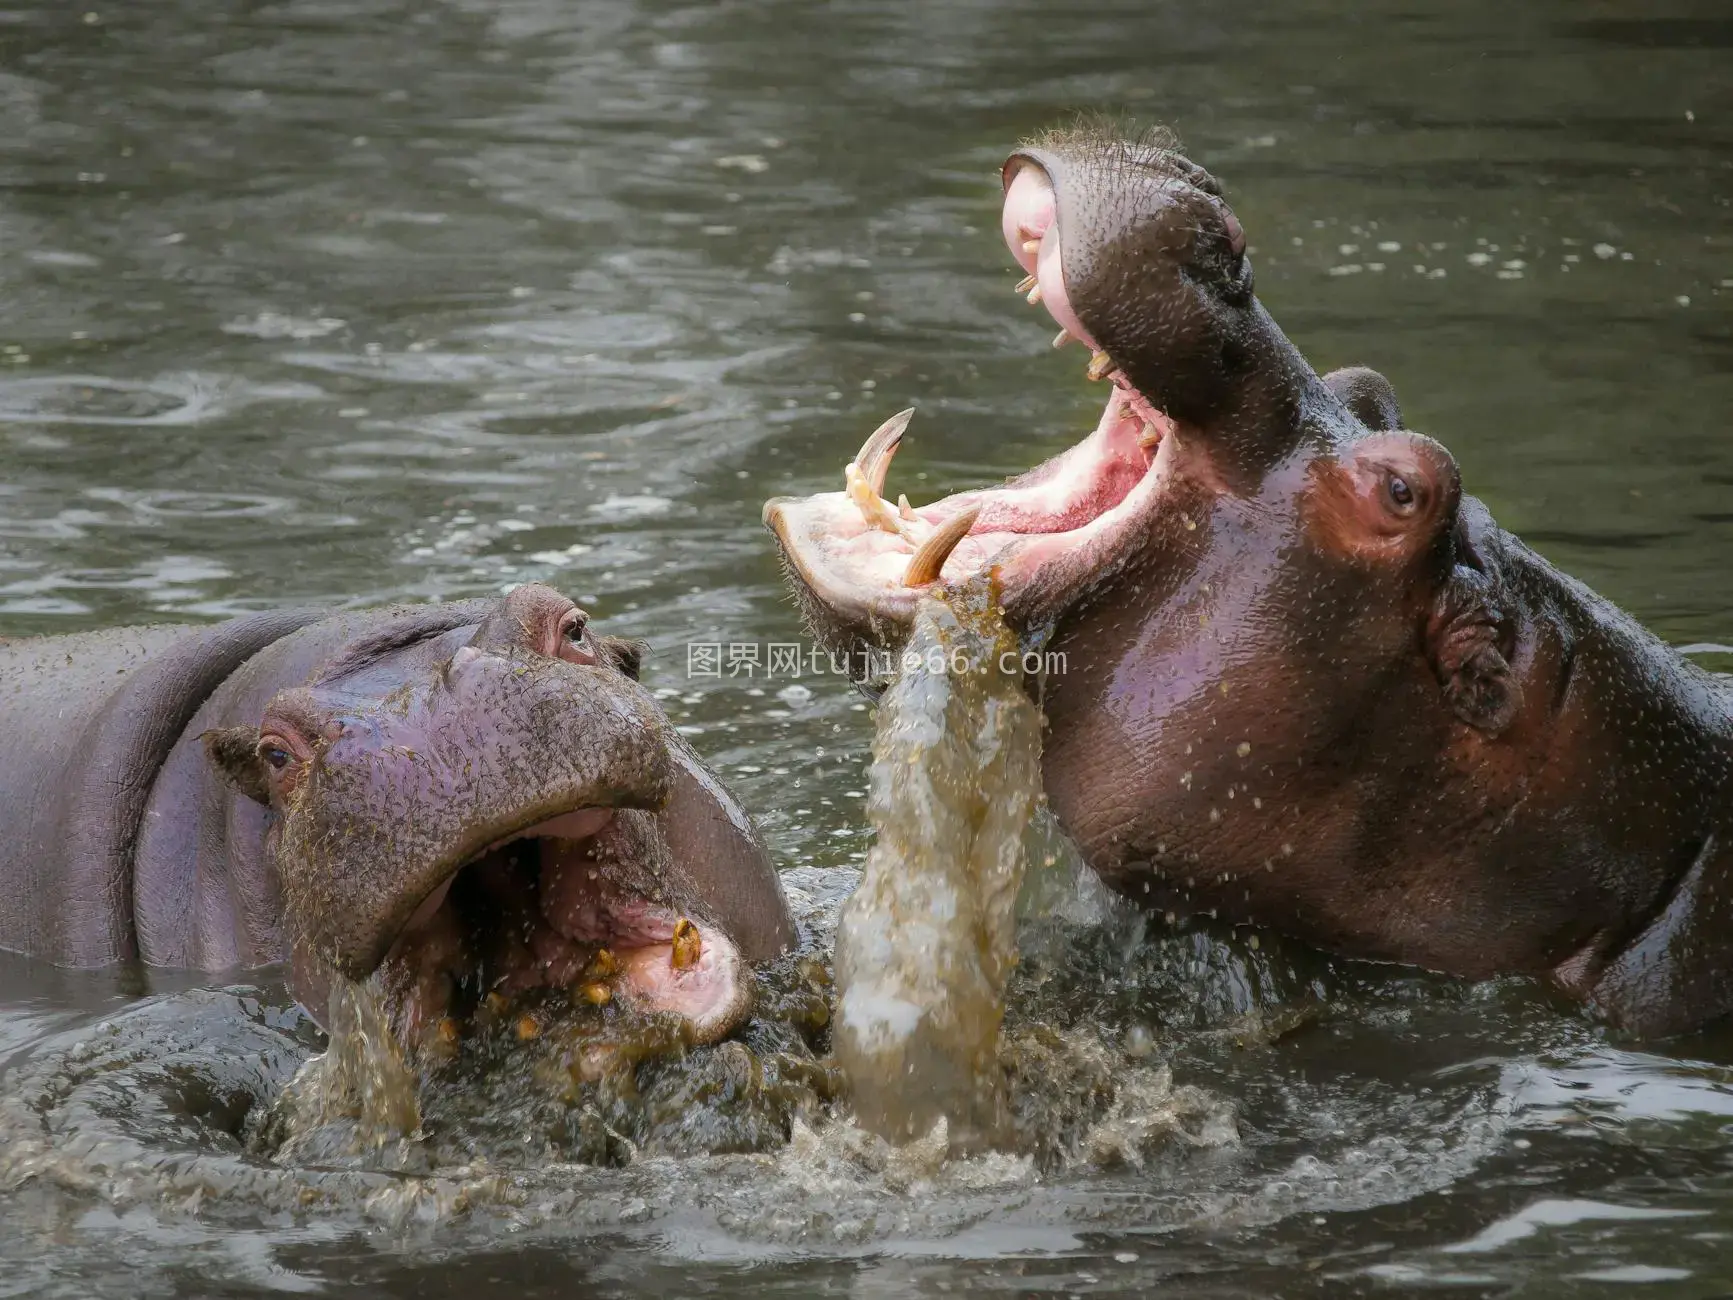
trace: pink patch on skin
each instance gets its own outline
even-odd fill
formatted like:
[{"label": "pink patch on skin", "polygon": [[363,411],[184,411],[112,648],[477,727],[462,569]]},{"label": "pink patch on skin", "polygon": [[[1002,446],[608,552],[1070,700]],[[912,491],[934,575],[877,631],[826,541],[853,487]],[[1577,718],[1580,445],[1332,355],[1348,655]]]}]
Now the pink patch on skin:
[{"label": "pink patch on skin", "polygon": [[[1025,162],[1007,187],[1002,210],[1002,233],[1012,254],[1022,268],[1035,275],[1043,303],[1058,325],[1093,351],[1097,346],[1070,304],[1065,280],[1055,194],[1044,170]],[[1040,241],[1039,251],[1033,257],[1023,245],[1032,238]]]},{"label": "pink patch on skin", "polygon": [[1038,167],[1025,163],[1007,187],[1002,212],[1002,233],[1010,252],[1027,273],[1035,271],[1035,258],[1024,250],[1023,244],[1030,239],[1042,239],[1054,224],[1055,210],[1054,192],[1044,173]]},{"label": "pink patch on skin", "polygon": [[1074,338],[1080,341],[1093,352],[1099,349],[1093,338],[1082,325],[1069,302],[1058,225],[1050,226],[1043,237],[1035,269],[1043,303],[1055,321]]}]

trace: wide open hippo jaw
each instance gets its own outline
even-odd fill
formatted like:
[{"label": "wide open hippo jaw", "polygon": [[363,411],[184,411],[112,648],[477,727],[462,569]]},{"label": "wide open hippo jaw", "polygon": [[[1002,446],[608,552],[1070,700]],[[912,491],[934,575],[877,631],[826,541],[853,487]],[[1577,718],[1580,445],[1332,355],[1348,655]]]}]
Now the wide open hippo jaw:
[{"label": "wide open hippo jaw", "polygon": [[358,980],[380,970],[398,1029],[413,1043],[438,1027],[446,1015],[493,995],[561,987],[680,1016],[701,1041],[726,1035],[751,1007],[746,956],[767,956],[787,939],[781,932],[749,935],[744,945],[714,918],[729,913],[728,899],[709,900],[694,881],[711,864],[676,861],[663,819],[688,805],[700,768],[611,645],[589,635],[571,602],[544,588],[519,588],[484,623],[410,646],[359,646],[309,684],[277,693],[258,726],[210,734],[206,746],[238,786],[276,811],[267,847],[282,889],[297,997],[322,1017],[332,974]]},{"label": "wide open hippo jaw", "polygon": [[1213,178],[1156,135],[1128,143],[1090,130],[1053,134],[1011,155],[1003,170],[1003,231],[1014,258],[1028,274],[1018,289],[1046,308],[1061,329],[1054,345],[1082,344],[1091,378],[1110,381],[1112,391],[1094,430],[1079,443],[1000,488],[963,492],[920,507],[883,500],[886,471],[909,420],[905,411],[872,435],[845,472],[845,492],[767,502],[763,519],[778,540],[791,583],[818,638],[835,648],[896,646],[904,638],[921,592],[992,568],[1013,627],[1041,630],[1109,581],[1139,553],[1184,551],[1217,499],[1255,497],[1283,465],[1334,442],[1346,425],[1365,431],[1307,365],[1257,302],[1242,229]]}]

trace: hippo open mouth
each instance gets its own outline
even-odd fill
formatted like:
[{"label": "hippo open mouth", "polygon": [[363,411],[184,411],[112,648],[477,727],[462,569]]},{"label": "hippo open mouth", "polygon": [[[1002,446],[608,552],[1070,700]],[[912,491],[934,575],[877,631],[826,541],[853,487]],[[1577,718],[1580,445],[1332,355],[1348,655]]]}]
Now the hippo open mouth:
[{"label": "hippo open mouth", "polygon": [[[1005,165],[1002,228],[1008,247],[1027,275],[1017,287],[1031,304],[1043,304],[1060,328],[1053,346],[1079,343],[1089,352],[1089,378],[1109,381],[1113,389],[1095,429],[1079,443],[999,488],[965,491],[921,507],[883,498],[887,469],[913,412],[903,411],[876,430],[845,469],[845,490],[802,499],[780,498],[767,502],[763,519],[779,540],[791,573],[824,639],[895,643],[921,593],[936,582],[956,583],[990,566],[995,570],[1006,614],[1020,628],[1036,627],[1101,578],[1146,530],[1163,503],[1189,429],[1171,413],[1166,395],[1140,390],[1096,339],[1074,309],[1053,179],[1040,149],[1015,154]],[[1233,253],[1243,251],[1245,237],[1229,211],[1217,204]],[[1174,183],[1197,191],[1197,175],[1180,172]]]},{"label": "hippo open mouth", "polygon": [[651,841],[648,814],[628,809],[583,809],[551,818],[490,846],[458,867],[428,894],[392,943],[381,966],[397,1029],[407,1043],[455,1036],[460,1019],[482,1006],[497,1008],[537,991],[564,991],[576,1002],[678,1016],[696,1042],[715,1041],[733,1029],[751,1009],[750,981],[741,952],[720,927],[671,903],[644,858]]},{"label": "hippo open mouth", "polygon": [[749,963],[785,949],[793,928],[769,861],[747,818],[677,735],[636,677],[638,647],[591,632],[584,613],[559,593],[532,584],[509,593],[482,618],[411,612],[348,644],[306,682],[271,695],[258,720],[202,732],[207,756],[263,822],[263,848],[280,888],[297,995],[317,1018],[328,1005],[332,978],[382,980],[394,1026],[407,1046],[457,1038],[468,1014],[565,992],[576,1005],[676,1016],[687,1039],[712,1042],[734,1029],[751,1010]]}]

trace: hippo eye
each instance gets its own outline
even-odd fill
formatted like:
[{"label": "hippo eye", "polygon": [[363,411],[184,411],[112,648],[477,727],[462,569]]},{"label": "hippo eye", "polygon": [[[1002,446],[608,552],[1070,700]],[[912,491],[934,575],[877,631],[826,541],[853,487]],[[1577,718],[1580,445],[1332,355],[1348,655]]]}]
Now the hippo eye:
[{"label": "hippo eye", "polygon": [[1415,501],[1415,494],[1405,479],[1398,475],[1393,474],[1388,477],[1387,487],[1391,499],[1398,509],[1405,511],[1412,507]]}]

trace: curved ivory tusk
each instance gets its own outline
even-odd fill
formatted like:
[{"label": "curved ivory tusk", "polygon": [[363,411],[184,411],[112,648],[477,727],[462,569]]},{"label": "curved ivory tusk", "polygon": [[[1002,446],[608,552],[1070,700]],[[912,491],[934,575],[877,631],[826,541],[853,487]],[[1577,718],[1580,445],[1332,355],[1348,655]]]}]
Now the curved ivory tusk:
[{"label": "curved ivory tusk", "polygon": [[922,544],[912,557],[904,578],[904,585],[910,587],[928,586],[938,578],[946,561],[959,543],[967,536],[981,510],[981,506],[974,506],[946,521]]}]

